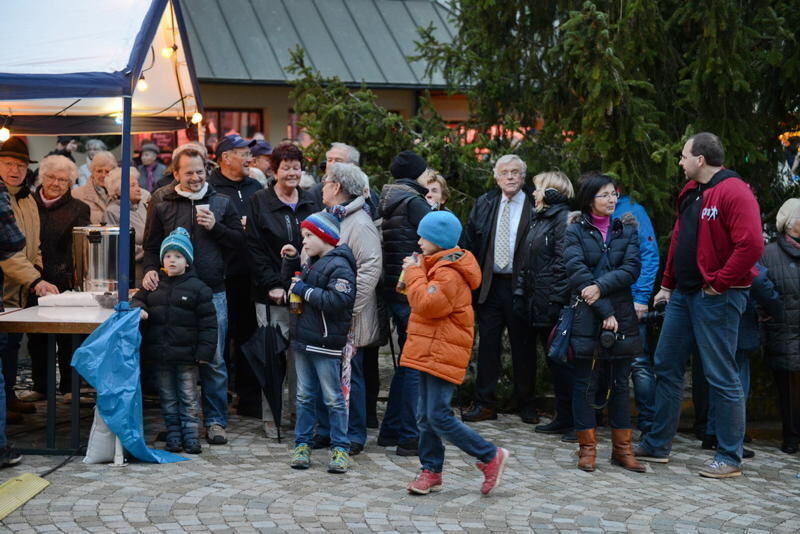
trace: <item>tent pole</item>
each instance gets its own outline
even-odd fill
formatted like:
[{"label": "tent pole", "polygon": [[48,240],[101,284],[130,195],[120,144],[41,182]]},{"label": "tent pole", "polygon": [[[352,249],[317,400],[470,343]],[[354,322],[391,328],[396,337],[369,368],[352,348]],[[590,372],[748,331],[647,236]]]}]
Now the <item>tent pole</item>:
[{"label": "tent pole", "polygon": [[120,200],[120,221],[118,261],[118,302],[128,302],[128,290],[130,286],[129,274],[130,256],[130,181],[131,145],[132,95],[124,95],[123,101],[122,150]]}]

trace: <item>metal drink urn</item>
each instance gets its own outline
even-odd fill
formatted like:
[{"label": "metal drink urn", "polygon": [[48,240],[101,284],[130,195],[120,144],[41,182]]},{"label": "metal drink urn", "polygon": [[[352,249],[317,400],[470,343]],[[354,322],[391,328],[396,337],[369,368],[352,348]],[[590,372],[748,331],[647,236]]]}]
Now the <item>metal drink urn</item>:
[{"label": "metal drink urn", "polygon": [[[73,228],[74,288],[79,291],[92,292],[116,292],[118,287],[119,226],[87,226]],[[135,274],[134,266],[135,256],[134,250],[135,242],[135,234],[134,229],[130,227],[130,263],[128,267],[129,276],[132,280]]]}]

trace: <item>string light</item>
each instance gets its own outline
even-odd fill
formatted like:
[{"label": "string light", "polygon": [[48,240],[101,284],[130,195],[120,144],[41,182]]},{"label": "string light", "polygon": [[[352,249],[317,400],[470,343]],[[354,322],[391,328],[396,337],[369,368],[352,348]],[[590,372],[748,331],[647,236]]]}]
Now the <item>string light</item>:
[{"label": "string light", "polygon": [[203,117],[202,113],[196,112],[192,115],[191,119],[191,123],[194,124],[198,124],[202,121]]},{"label": "string light", "polygon": [[1,128],[0,129],[0,142],[4,142],[8,140],[10,138],[11,134],[10,130],[6,127],[5,126]]},{"label": "string light", "polygon": [[141,91],[145,91],[148,89],[149,85],[144,76],[145,75],[141,75],[140,78],[137,83],[137,90]]},{"label": "string light", "polygon": [[164,58],[170,58],[176,52],[177,52],[178,47],[175,43],[170,47],[166,47],[162,48],[161,53]]},{"label": "string light", "polygon": [[113,117],[116,124],[121,125],[123,122],[123,114],[120,112],[119,112],[112,114],[112,118]]}]

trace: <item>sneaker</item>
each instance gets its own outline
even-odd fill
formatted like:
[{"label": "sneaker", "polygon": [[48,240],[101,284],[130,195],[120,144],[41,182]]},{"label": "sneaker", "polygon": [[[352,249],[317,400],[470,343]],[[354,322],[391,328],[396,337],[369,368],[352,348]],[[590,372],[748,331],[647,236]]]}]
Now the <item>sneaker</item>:
[{"label": "sneaker", "polygon": [[640,445],[635,445],[633,448],[633,452],[635,457],[640,460],[652,463],[658,463],[665,464],[669,462],[670,460],[668,456],[656,456],[650,453],[644,448]]},{"label": "sneaker", "polygon": [[476,404],[469,411],[462,413],[462,420],[466,422],[478,422],[488,420],[497,420],[497,411],[493,408],[486,407]]},{"label": "sneaker", "polygon": [[340,447],[334,447],[330,452],[330,459],[328,469],[328,473],[346,473],[349,466],[349,454],[347,449]]},{"label": "sneaker", "polygon": [[494,458],[488,463],[477,462],[476,467],[484,473],[484,481],[481,487],[481,494],[487,495],[500,484],[505,464],[509,456],[509,452],[502,447],[498,447]]},{"label": "sneaker", "polygon": [[10,467],[19,464],[22,460],[23,456],[18,450],[8,446],[4,448],[0,449],[0,468]]},{"label": "sneaker", "polygon": [[698,472],[701,477],[720,479],[740,476],[742,472],[740,467],[735,466],[714,460]]},{"label": "sneaker", "polygon": [[315,450],[324,449],[330,447],[330,436],[315,435],[312,440],[311,448]]},{"label": "sneaker", "polygon": [[226,444],[228,440],[227,439],[225,428],[218,424],[211,424],[207,429],[206,441],[210,444],[215,445],[219,445]]},{"label": "sneaker", "polygon": [[194,438],[190,438],[183,441],[183,447],[184,451],[188,454],[202,454],[202,448],[200,443],[198,439]]},{"label": "sneaker", "polygon": [[536,426],[533,430],[537,433],[550,434],[563,434],[573,429],[572,427],[564,425],[557,421],[554,420],[549,423]]},{"label": "sneaker", "polygon": [[170,452],[177,453],[183,452],[183,448],[180,440],[166,440],[165,450]]},{"label": "sneaker", "polygon": [[26,402],[33,402],[40,401],[46,399],[46,394],[31,390],[30,390],[20,393],[18,396],[19,400]]},{"label": "sneaker", "polygon": [[411,482],[406,486],[409,493],[421,495],[426,495],[432,492],[439,492],[442,488],[442,474],[423,469],[413,482]]},{"label": "sneaker", "polygon": [[300,443],[295,446],[290,466],[295,469],[308,469],[310,466],[311,449],[307,443]]}]

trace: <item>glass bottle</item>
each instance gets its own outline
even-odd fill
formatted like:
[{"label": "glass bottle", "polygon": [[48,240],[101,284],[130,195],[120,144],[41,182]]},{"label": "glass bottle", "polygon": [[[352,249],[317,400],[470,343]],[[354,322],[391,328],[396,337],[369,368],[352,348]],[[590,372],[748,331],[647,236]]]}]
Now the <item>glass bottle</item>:
[{"label": "glass bottle", "polygon": [[[289,296],[289,309],[290,313],[299,314],[303,313],[303,299],[301,296],[291,292]],[[292,280],[292,286],[300,281],[301,272],[296,272]]]}]

